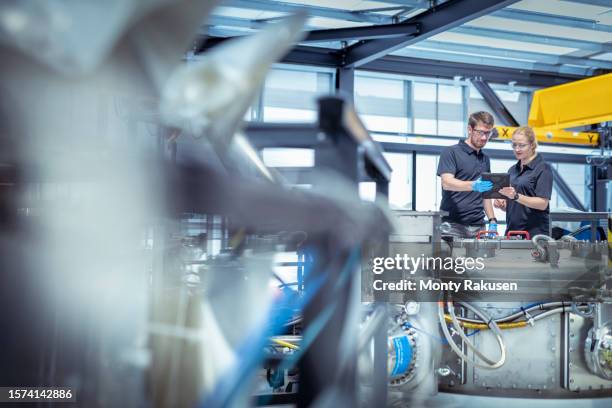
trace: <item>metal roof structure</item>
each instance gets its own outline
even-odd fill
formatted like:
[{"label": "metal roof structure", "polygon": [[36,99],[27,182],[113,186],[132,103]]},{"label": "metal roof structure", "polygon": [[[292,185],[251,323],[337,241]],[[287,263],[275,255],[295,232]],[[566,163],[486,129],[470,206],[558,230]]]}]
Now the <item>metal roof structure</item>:
[{"label": "metal roof structure", "polygon": [[[375,69],[390,72],[447,76],[461,75],[473,72],[493,81],[509,78],[501,82],[515,81],[527,84],[545,86],[612,71],[612,0],[382,0],[374,1],[352,0],[290,0],[293,2],[270,0],[223,0],[201,31],[213,42],[228,37],[252,33],[265,24],[296,10],[304,10],[311,16],[307,27],[310,31],[305,41],[288,56],[286,62],[349,68]],[[411,68],[401,68],[400,64],[408,62]]]}]

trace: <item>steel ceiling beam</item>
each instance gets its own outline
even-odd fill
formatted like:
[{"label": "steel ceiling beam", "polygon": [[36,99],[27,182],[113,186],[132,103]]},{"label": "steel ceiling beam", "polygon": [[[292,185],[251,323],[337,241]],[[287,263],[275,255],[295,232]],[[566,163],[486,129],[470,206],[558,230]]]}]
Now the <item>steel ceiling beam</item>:
[{"label": "steel ceiling beam", "polygon": [[[340,67],[340,58],[338,54],[339,50],[321,47],[303,46],[298,45],[291,50],[280,62],[291,64],[311,65],[315,66],[335,68]],[[231,38],[224,38],[204,35],[198,40],[199,44],[194,56],[197,60],[197,55],[203,53]]]},{"label": "steel ceiling beam", "polygon": [[457,76],[470,77],[477,75],[492,83],[507,83],[513,81],[518,85],[541,87],[548,87],[586,78],[582,75],[563,74],[541,71],[533,71],[525,69],[514,69],[506,66],[500,67],[427,59],[396,56],[387,56],[381,59],[369,62],[361,67],[361,69],[395,74],[433,77],[440,77],[452,79]]},{"label": "steel ceiling beam", "polygon": [[240,30],[239,28],[229,28],[223,27],[211,26],[209,27],[205,27],[200,29],[200,34],[205,36],[220,37],[230,38],[235,37],[239,37],[247,35],[251,35],[255,32],[253,31]]},{"label": "steel ceiling beam", "polygon": [[400,10],[406,10],[411,9],[410,7],[402,6],[401,5],[393,6],[390,5],[389,7],[381,7],[375,8],[361,9],[353,11],[355,13],[370,13],[383,12]]},{"label": "steel ceiling beam", "polygon": [[405,23],[421,23],[421,32],[415,36],[364,41],[349,47],[344,58],[343,65],[357,67],[379,58],[401,48],[411,45],[435,35],[459,26],[478,17],[489,14],[516,2],[518,0],[487,0],[471,1],[451,0],[435,8],[427,11],[405,21]]},{"label": "steel ceiling beam", "polygon": [[290,13],[298,11],[306,11],[309,15],[314,16],[356,22],[366,22],[374,24],[387,24],[392,23],[392,17],[387,15],[351,11],[339,9],[298,4],[278,1],[256,0],[224,0],[221,5],[223,6],[263,11],[269,11],[286,13]]},{"label": "steel ceiling beam", "polygon": [[285,57],[282,61],[282,63],[311,65],[336,68],[340,66],[340,57],[337,50],[327,48],[319,47],[297,46],[292,49]]},{"label": "steel ceiling beam", "polygon": [[[424,48],[434,51],[448,51],[505,58],[521,59],[546,64],[561,64],[600,68],[605,69],[612,69],[612,62],[608,61],[568,56],[557,56],[549,54],[478,46],[427,40],[418,44],[418,48]],[[418,24],[401,24],[396,24],[365,27],[353,27],[340,29],[322,30],[311,30],[304,42],[316,42],[379,38],[389,38],[418,32]],[[255,30],[265,26],[267,22],[259,20],[250,20],[241,18],[213,15],[208,19],[208,23],[214,26],[221,26],[247,28]],[[211,28],[208,32],[214,35],[232,36],[247,34],[245,32]]]},{"label": "steel ceiling beam", "polygon": [[554,65],[561,64],[600,68],[605,69],[612,69],[612,61],[597,60],[567,56],[559,56],[550,54],[490,47],[479,46],[429,40],[418,44],[418,48],[424,48],[432,50],[437,50],[457,52],[496,57],[515,59],[519,59]]},{"label": "steel ceiling beam", "polygon": [[576,75],[579,76],[588,76],[593,74],[595,70],[592,68],[579,67],[563,65],[556,65],[534,62],[523,61],[482,56],[432,51],[427,49],[413,48],[408,48],[400,51],[397,55],[414,58],[420,58],[470,64],[483,65],[503,68],[504,67],[521,70],[534,71],[543,71],[552,73]]},{"label": "steel ceiling beam", "polygon": [[[477,75],[489,82],[496,83],[507,83],[514,80],[517,85],[541,87],[548,87],[586,78],[585,75],[549,72],[536,69],[532,70],[522,67],[521,69],[511,68],[506,64],[500,67],[432,59],[396,56],[390,55],[363,65],[361,69],[405,75],[451,78],[458,76],[469,77]],[[340,50],[321,47],[305,46],[297,46],[286,55],[282,61],[284,63],[310,65],[336,68],[341,66]],[[201,44],[196,53],[200,53],[226,40],[225,38],[210,37],[201,39]]]},{"label": "steel ceiling beam", "polygon": [[[431,4],[430,0],[377,0],[377,2],[381,3],[394,4],[398,5],[411,7],[416,8],[420,8],[429,9]],[[438,3],[442,3],[439,0]]]},{"label": "steel ceiling beam", "polygon": [[581,4],[597,6],[605,7],[610,8],[610,1],[608,0],[563,0],[563,1]]},{"label": "steel ceiling beam", "polygon": [[418,23],[399,23],[401,24],[378,25],[363,27],[354,27],[334,29],[318,30],[310,31],[303,42],[339,41],[350,40],[360,40],[371,39],[392,38],[402,36],[419,34],[420,26]]},{"label": "steel ceiling beam", "polygon": [[[336,29],[328,29],[318,30],[311,26],[305,27],[310,30],[303,42],[317,42],[340,41],[360,39],[387,38],[416,34],[419,30],[418,23],[376,25],[364,27],[351,27]],[[252,20],[243,18],[215,15],[208,17],[207,24],[210,26],[236,27],[245,28],[256,30],[265,26],[269,22],[264,20]],[[223,33],[224,31],[210,31],[217,33]],[[230,29],[227,34],[232,35]]]},{"label": "steel ceiling beam", "polygon": [[491,14],[495,17],[506,18],[514,20],[534,22],[566,27],[583,29],[606,32],[612,32],[612,25],[602,24],[599,23],[595,20],[573,17],[537,12],[515,9],[504,9]]},{"label": "steel ceiling beam", "polygon": [[207,18],[206,23],[208,25],[213,26],[236,27],[254,29],[260,29],[268,23],[262,21],[226,16],[212,15]]},{"label": "steel ceiling beam", "polygon": [[[267,25],[279,20],[280,19],[264,19],[256,20],[237,17],[226,16],[222,15],[212,15],[207,18],[206,25],[211,26],[236,27],[254,29],[252,30],[257,30],[266,26]],[[303,29],[310,30],[315,30],[318,28],[312,26],[306,25]]]},{"label": "steel ceiling beam", "polygon": [[588,41],[564,38],[552,36],[547,36],[532,34],[527,34],[520,32],[509,31],[494,29],[469,26],[463,26],[452,29],[452,32],[462,34],[482,37],[499,39],[523,42],[562,47],[603,52],[612,52],[612,46],[608,44]]},{"label": "steel ceiling beam", "polygon": [[[600,50],[595,51],[591,50],[577,50],[565,55],[567,56],[581,58],[587,58],[596,57],[602,54],[606,54],[608,52]],[[612,43],[606,43],[609,45]]]}]

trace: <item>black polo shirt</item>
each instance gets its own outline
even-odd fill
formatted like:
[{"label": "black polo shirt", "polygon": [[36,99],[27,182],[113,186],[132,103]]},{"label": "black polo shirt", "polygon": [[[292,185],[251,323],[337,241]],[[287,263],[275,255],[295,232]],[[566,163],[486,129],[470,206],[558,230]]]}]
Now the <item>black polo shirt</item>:
[{"label": "black polo shirt", "polygon": [[[462,139],[458,144],[447,147],[441,153],[437,171],[437,175],[440,176],[445,173],[453,174],[456,179],[466,181],[470,181],[477,180],[483,172],[490,172],[490,160],[488,156],[482,152],[482,149],[478,152],[472,148]],[[441,210],[446,211],[450,214],[442,219],[448,221],[466,225],[479,225],[484,223],[484,210],[482,193],[473,191],[469,192],[459,192],[442,190],[442,195]]]},{"label": "black polo shirt", "polygon": [[[548,165],[539,154],[521,170],[520,160],[508,170],[510,177],[510,183],[516,190],[520,194],[531,197],[551,198],[553,183],[552,171],[549,165]],[[528,231],[531,237],[538,234],[542,234],[549,235],[550,218],[549,217],[549,206],[544,210],[533,209],[511,200],[507,200],[507,210],[506,214],[507,226],[507,231],[514,230],[524,230]]]}]

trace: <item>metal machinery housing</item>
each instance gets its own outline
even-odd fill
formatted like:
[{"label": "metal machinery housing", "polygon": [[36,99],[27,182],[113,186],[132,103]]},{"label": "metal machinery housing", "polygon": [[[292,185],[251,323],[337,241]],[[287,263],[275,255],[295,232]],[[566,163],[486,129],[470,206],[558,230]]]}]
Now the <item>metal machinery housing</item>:
[{"label": "metal machinery housing", "polygon": [[[609,247],[596,237],[610,207],[609,126],[570,136],[571,143],[598,144],[602,153],[592,157],[593,212],[552,214],[557,218],[591,221],[591,243],[570,238],[521,240],[486,237],[447,243],[440,212],[390,211],[387,200],[391,171],[383,151],[439,153],[439,146],[374,142],[352,105],[355,68],[449,78],[477,73],[485,82],[517,80],[521,84],[546,87],[584,78],[581,74],[488,67],[385,55],[393,50],[417,42],[492,12],[499,12],[517,1],[499,0],[430,2],[436,6],[397,24],[303,33],[307,15],[301,12],[264,27],[257,34],[237,39],[197,38],[186,57],[184,49],[217,2],[159,0],[145,3],[124,1],[69,8],[54,2],[25,1],[0,3],[0,120],[0,317],[2,324],[0,386],[68,386],[76,391],[78,407],[170,406],[231,407],[293,404],[299,406],[441,406],[456,398],[472,405],[488,406],[499,397],[525,398],[526,405],[543,396],[556,403],[610,405],[612,343]],[[523,300],[418,298],[399,291],[388,296],[373,292],[369,260],[408,252],[420,255],[483,256],[492,277],[514,276],[532,289]],[[243,118],[273,63],[280,61],[335,67],[337,95],[319,99],[315,124],[243,124]],[[610,74],[541,91],[533,120],[546,131],[609,120]],[[261,148],[282,146],[312,148],[314,165],[304,174],[266,167],[259,155]],[[561,88],[576,98],[588,91],[598,95],[597,111],[577,122],[568,108],[555,105]],[[295,43],[337,39],[357,41],[339,49],[299,45]],[[359,182],[375,182],[378,200],[366,203],[359,198]],[[569,203],[579,203],[559,176],[556,181]],[[268,1],[231,0],[246,7],[272,7]],[[286,281],[276,268],[297,270],[297,282]],[[451,279],[443,268],[425,268],[437,280]],[[399,271],[391,271],[396,279],[412,279]],[[494,157],[511,157],[509,152],[497,151]],[[574,273],[586,265],[585,277]],[[517,271],[518,260],[529,269]],[[309,185],[302,190],[289,184]]]}]

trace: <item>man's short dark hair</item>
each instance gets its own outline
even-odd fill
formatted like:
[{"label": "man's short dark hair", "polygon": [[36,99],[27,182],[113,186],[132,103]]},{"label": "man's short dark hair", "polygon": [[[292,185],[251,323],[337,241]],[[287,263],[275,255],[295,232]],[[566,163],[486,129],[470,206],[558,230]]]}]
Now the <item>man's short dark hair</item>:
[{"label": "man's short dark hair", "polygon": [[480,111],[478,112],[472,113],[469,117],[468,121],[468,125],[473,129],[475,128],[478,122],[480,122],[489,127],[494,127],[494,120],[493,116],[489,113],[484,111]]}]

